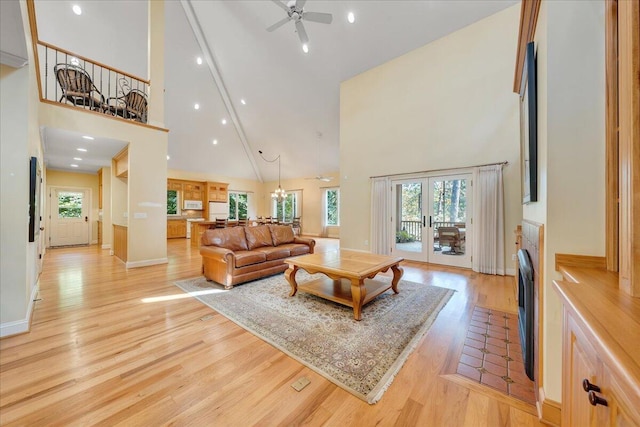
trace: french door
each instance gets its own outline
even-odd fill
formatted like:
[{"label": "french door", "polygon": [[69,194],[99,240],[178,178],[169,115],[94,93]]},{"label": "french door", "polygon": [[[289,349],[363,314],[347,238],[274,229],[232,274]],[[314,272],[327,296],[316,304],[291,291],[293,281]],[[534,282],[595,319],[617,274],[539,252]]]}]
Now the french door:
[{"label": "french door", "polygon": [[88,219],[89,211],[89,190],[81,189],[52,188],[50,194],[50,246],[59,246],[80,245],[89,244],[89,223]]},{"label": "french door", "polygon": [[454,175],[418,178],[392,181],[392,253],[405,259],[470,268],[471,266],[471,244],[473,236],[473,230],[471,218],[472,206],[471,174]]}]

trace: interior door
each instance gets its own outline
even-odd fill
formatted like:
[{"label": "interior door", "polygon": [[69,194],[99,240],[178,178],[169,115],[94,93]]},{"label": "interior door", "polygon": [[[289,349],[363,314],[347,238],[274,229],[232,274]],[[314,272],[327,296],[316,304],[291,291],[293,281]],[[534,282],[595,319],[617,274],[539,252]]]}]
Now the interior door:
[{"label": "interior door", "polygon": [[427,238],[429,250],[428,262],[468,268],[471,268],[471,244],[473,239],[472,214],[471,174],[460,175],[442,176],[429,178],[428,203]]},{"label": "interior door", "polygon": [[54,188],[51,192],[51,197],[50,204],[51,208],[50,215],[50,223],[51,227],[50,236],[50,246],[89,245],[89,222],[88,218],[89,212],[89,191],[85,189],[74,189]]}]

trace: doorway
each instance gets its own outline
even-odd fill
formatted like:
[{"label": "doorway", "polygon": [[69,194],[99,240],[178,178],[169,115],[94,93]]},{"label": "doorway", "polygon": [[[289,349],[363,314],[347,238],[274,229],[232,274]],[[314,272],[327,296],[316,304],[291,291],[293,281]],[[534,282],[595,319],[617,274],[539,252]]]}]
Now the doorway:
[{"label": "doorway", "polygon": [[89,219],[90,189],[66,188],[60,188],[52,187],[50,193],[50,231],[49,241],[50,247],[80,245],[89,245]]},{"label": "doorway", "polygon": [[392,233],[392,253],[410,260],[471,268],[471,243],[473,238],[471,217],[472,207],[471,174],[424,177],[392,181]]}]

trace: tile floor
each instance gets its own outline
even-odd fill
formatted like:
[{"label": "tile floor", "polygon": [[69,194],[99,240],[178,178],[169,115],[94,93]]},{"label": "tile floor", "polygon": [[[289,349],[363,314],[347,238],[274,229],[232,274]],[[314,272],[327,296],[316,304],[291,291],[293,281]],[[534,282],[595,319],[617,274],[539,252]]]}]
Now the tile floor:
[{"label": "tile floor", "polygon": [[458,374],[498,390],[508,395],[519,399],[528,403],[535,404],[534,383],[525,374],[518,330],[518,315],[475,306],[457,369]]}]

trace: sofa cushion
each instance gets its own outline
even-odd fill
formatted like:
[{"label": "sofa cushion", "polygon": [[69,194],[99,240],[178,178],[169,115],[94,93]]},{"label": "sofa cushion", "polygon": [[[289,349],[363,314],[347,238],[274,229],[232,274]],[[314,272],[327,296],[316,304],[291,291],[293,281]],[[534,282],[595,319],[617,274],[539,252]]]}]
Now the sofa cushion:
[{"label": "sofa cushion", "polygon": [[245,229],[246,239],[249,251],[257,248],[267,246],[273,246],[271,235],[268,225],[261,225],[254,227],[236,227]]},{"label": "sofa cushion", "polygon": [[275,247],[262,247],[255,250],[261,252],[266,255],[266,260],[270,261],[271,260],[286,258],[290,256],[290,250],[287,248],[279,247]]},{"label": "sofa cushion", "polygon": [[233,227],[231,228],[212,229],[206,230],[202,235],[201,240],[202,246],[209,246],[211,245],[235,251],[248,250],[244,227]]},{"label": "sofa cushion", "polygon": [[292,243],[290,244],[286,244],[278,246],[279,249],[288,249],[290,253],[290,256],[296,256],[310,253],[310,248],[309,246],[305,244]]},{"label": "sofa cushion", "polygon": [[241,267],[264,262],[267,260],[266,254],[261,252],[253,251],[237,251],[234,253],[236,261],[236,267]]},{"label": "sofa cushion", "polygon": [[269,229],[270,229],[273,245],[276,246],[283,244],[292,243],[295,237],[293,232],[293,228],[288,225],[268,225]]}]

